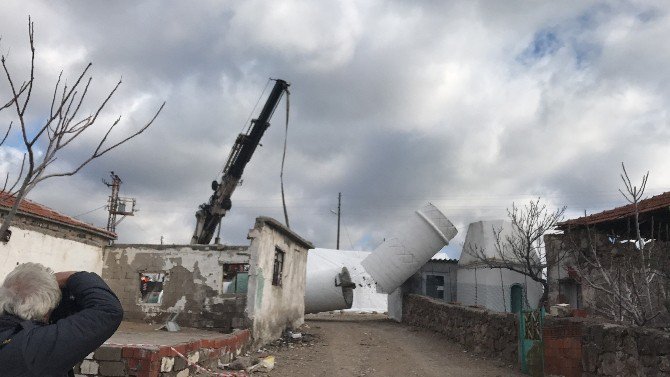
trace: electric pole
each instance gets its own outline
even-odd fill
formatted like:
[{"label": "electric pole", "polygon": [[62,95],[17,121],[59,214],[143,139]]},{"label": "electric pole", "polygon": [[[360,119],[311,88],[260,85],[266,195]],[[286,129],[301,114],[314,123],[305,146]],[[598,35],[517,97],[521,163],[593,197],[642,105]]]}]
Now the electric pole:
[{"label": "electric pole", "polygon": [[[119,176],[112,171],[109,176],[113,179],[111,184],[103,180],[104,184],[112,188],[112,192],[108,199],[107,208],[109,212],[108,221],[106,229],[112,233],[116,233],[115,228],[126,216],[133,216],[135,211],[136,199],[134,198],[129,198],[119,197],[120,188],[122,181]],[[123,217],[117,221],[117,215],[122,215]]]},{"label": "electric pole", "polygon": [[340,193],[342,192],[338,193],[338,209],[337,214],[338,218],[337,227],[337,250],[341,249],[340,248],[340,230],[341,210],[341,200],[342,194]]}]

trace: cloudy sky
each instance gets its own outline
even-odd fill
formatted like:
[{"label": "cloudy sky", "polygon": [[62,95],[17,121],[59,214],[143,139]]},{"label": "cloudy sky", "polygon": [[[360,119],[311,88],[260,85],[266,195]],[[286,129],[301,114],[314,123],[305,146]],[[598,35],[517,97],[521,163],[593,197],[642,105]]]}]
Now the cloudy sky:
[{"label": "cloudy sky", "polygon": [[[269,78],[281,78],[291,82],[290,119],[284,181],[291,227],[318,247],[335,248],[337,195],[342,192],[342,248],[370,250],[380,243],[390,230],[426,201],[439,205],[461,232],[446,252],[455,257],[471,221],[504,218],[508,207],[540,196],[552,207],[568,205],[568,218],[625,204],[617,191],[622,160],[635,180],[650,170],[648,195],[670,190],[670,171],[665,170],[669,143],[670,73],[670,6],[663,2],[509,1],[204,1],[62,2],[4,0],[0,3],[0,48],[18,82],[26,75],[29,61],[27,22],[29,14],[35,23],[36,57],[36,87],[29,116],[31,126],[43,119],[59,71],[71,83],[87,62],[93,62],[93,81],[83,113],[90,112],[122,76],[124,82],[97,126],[59,157],[55,169],[74,165],[90,152],[113,118],[123,116],[114,140],[144,124],[164,100],[168,103],[154,125],[143,135],[91,164],[75,177],[49,180],[37,187],[28,198],[104,228],[109,190],[102,182],[112,169],[123,179],[122,196],[136,197],[140,211],[117,226],[121,243],[188,243],[194,227],[195,209],[211,195],[210,181],[218,179],[234,139],[244,128]],[[282,101],[234,196],[232,209],[223,221],[222,237],[226,244],[247,244],[246,234],[259,214],[283,220],[279,178],[284,135],[285,105]],[[22,153],[16,135],[0,149],[0,172],[14,171]],[[0,81],[0,100],[8,96],[6,80]],[[4,128],[12,115],[6,110],[0,116]]]}]

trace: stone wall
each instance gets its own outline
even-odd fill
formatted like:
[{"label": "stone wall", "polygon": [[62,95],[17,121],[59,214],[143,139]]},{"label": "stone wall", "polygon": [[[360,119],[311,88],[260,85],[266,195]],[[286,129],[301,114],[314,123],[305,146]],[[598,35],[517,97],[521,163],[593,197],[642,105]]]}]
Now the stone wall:
[{"label": "stone wall", "polygon": [[411,325],[430,329],[442,334],[448,339],[460,344],[466,349],[486,357],[499,358],[514,364],[518,363],[518,323],[516,315],[509,313],[492,312],[485,309],[446,303],[443,301],[413,294],[406,294],[403,299],[403,305],[402,322]]},{"label": "stone wall", "polygon": [[597,376],[633,376],[666,377],[670,376],[670,333],[646,328],[625,326],[596,322],[592,320],[576,318],[556,318],[546,317],[543,335],[545,346],[545,375],[582,376],[586,377]]}]

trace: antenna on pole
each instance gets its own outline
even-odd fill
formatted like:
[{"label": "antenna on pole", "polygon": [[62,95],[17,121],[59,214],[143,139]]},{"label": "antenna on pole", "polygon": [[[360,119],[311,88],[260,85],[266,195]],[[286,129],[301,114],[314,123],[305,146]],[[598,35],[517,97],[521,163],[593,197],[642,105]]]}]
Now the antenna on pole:
[{"label": "antenna on pole", "polygon": [[[109,212],[108,220],[106,229],[112,233],[116,233],[116,226],[127,216],[133,216],[136,211],[136,199],[134,198],[119,197],[119,193],[122,182],[119,176],[112,171],[110,175],[113,183],[108,183],[103,178],[102,182],[113,190],[108,199],[108,203],[106,207]],[[121,219],[117,220],[117,215],[122,215]]]}]

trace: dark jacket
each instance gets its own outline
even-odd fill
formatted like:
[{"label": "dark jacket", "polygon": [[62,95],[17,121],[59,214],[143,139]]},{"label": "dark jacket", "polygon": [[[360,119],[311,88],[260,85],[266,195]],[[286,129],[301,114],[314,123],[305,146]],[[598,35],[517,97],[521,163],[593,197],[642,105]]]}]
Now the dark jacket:
[{"label": "dark jacket", "polygon": [[123,311],[119,300],[107,285],[98,275],[88,272],[77,272],[68,279],[62,301],[55,313],[67,311],[74,313],[56,320],[52,317],[52,325],[33,321],[24,321],[17,317],[6,314],[0,315],[0,376],[13,377],[58,377],[67,376],[69,370],[106,341],[116,331],[123,317]]}]

